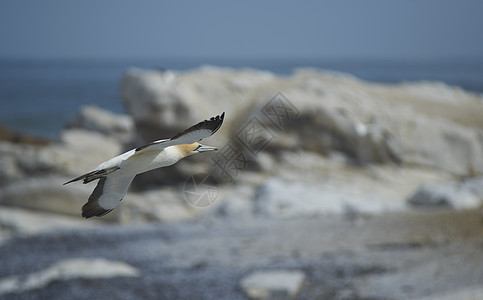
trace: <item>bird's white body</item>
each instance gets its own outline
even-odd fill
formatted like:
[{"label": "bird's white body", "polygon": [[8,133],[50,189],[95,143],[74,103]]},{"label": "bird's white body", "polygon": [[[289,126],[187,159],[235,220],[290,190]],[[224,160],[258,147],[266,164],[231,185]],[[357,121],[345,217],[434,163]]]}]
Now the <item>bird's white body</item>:
[{"label": "bird's white body", "polygon": [[135,175],[158,168],[172,165],[185,156],[178,148],[178,146],[170,146],[160,150],[144,151],[138,152],[134,149],[124,153],[105,162],[96,167],[94,170],[111,169],[117,169],[111,173],[110,176],[128,176]]},{"label": "bird's white body", "polygon": [[176,145],[164,148],[160,150],[152,150],[136,151],[136,149],[131,150],[109,160],[101,164],[92,171],[94,172],[100,170],[113,170],[105,180],[103,184],[103,192],[98,199],[98,204],[102,209],[110,210],[114,208],[125,195],[127,193],[129,186],[136,175],[145,172],[155,169],[172,165],[181,159],[187,156],[180,148],[182,146]]}]

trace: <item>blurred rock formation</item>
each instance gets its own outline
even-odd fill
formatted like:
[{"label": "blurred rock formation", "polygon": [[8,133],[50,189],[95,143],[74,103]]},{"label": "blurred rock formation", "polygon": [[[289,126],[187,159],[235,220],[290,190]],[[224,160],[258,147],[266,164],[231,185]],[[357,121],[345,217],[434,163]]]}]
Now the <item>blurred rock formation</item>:
[{"label": "blurred rock formation", "polygon": [[[481,193],[475,194],[465,182],[478,179],[483,173],[483,101],[481,96],[439,83],[426,82],[394,84],[378,84],[363,81],[348,75],[305,69],[297,70],[292,76],[282,77],[258,70],[204,67],[199,69],[182,73],[136,69],[128,69],[121,81],[120,94],[128,115],[120,115],[95,107],[83,107],[75,118],[68,123],[57,142],[43,143],[16,138],[14,133],[4,134],[0,144],[0,204],[78,217],[80,208],[92,190],[93,185],[61,186],[64,181],[90,170],[100,163],[128,149],[153,140],[169,137],[206,118],[226,112],[225,123],[217,134],[207,139],[205,143],[219,147],[219,153],[190,157],[171,167],[139,175],[121,207],[103,221],[156,221],[167,222],[197,218],[204,213],[236,215],[251,217],[256,215],[283,216],[366,213],[371,214],[410,209],[406,202],[415,205],[445,203],[455,208],[477,207],[481,202]],[[200,174],[213,174],[220,191],[212,208],[202,212],[183,201],[183,185],[191,175]],[[470,195],[467,202],[452,201],[458,195]]]}]

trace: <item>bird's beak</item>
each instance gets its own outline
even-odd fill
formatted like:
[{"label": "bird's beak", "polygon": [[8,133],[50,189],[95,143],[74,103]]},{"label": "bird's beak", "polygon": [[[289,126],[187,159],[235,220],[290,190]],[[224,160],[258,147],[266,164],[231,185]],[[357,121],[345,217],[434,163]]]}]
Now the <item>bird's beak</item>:
[{"label": "bird's beak", "polygon": [[197,148],[197,151],[201,153],[202,152],[206,152],[210,151],[219,150],[215,147],[203,145],[201,143],[200,147]]}]

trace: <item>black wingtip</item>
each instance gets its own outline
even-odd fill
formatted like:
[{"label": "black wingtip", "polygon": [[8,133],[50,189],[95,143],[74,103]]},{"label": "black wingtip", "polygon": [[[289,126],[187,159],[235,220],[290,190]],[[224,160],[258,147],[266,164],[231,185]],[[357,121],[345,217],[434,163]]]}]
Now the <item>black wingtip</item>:
[{"label": "black wingtip", "polygon": [[64,183],[63,185],[64,185],[74,182],[82,180],[84,180],[84,183],[86,183],[85,181],[87,177],[95,173],[95,171],[91,172],[90,172],[77,177],[71,180]]},{"label": "black wingtip", "polygon": [[99,180],[99,181],[96,187],[93,192],[90,196],[87,203],[84,204],[81,210],[81,216],[85,218],[98,217],[102,217],[110,212],[115,208],[107,209],[100,206],[98,201],[100,197],[103,193],[104,185],[106,181],[106,177]]},{"label": "black wingtip", "polygon": [[219,115],[216,117],[215,118],[215,119],[218,118],[222,121],[224,120],[225,112],[223,112],[223,113]]},{"label": "black wingtip", "polygon": [[225,112],[222,113],[222,114],[212,117],[211,118],[206,120],[202,122],[199,123],[202,123],[209,122],[220,121],[220,125],[223,122],[225,114]]},{"label": "black wingtip", "polygon": [[76,179],[73,179],[62,184],[65,185],[66,185],[73,182],[80,180],[81,179],[74,178]]},{"label": "black wingtip", "polygon": [[87,219],[93,217],[101,217],[111,212],[114,209],[104,209],[94,203],[88,202],[82,208],[81,213],[82,217],[86,218]]},{"label": "black wingtip", "polygon": [[215,121],[216,123],[216,127],[212,128],[212,134],[214,134],[222,125],[224,120],[225,112],[221,113],[223,114],[211,118],[210,121]]}]

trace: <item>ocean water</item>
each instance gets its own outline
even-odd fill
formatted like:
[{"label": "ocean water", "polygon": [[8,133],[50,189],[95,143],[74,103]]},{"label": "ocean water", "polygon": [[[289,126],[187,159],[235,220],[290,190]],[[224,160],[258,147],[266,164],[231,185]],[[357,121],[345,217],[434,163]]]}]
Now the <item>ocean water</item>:
[{"label": "ocean water", "polygon": [[47,60],[14,61],[0,60],[0,123],[20,132],[55,139],[68,120],[72,118],[82,105],[95,105],[116,112],[124,112],[118,93],[120,80],[125,70],[130,67],[173,69],[183,71],[205,65],[211,65],[236,68],[247,67],[267,70],[280,75],[290,75],[295,68],[304,67],[311,67],[348,73],[366,80],[388,83],[425,80],[440,81],[479,93],[483,93],[483,62],[399,62],[377,61],[310,61],[298,60],[268,61],[256,60],[246,61],[224,60],[181,60],[154,59],[150,60],[77,60],[73,61]]}]

